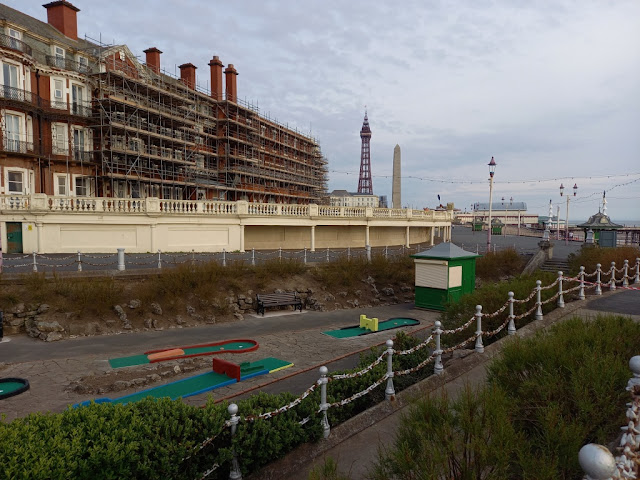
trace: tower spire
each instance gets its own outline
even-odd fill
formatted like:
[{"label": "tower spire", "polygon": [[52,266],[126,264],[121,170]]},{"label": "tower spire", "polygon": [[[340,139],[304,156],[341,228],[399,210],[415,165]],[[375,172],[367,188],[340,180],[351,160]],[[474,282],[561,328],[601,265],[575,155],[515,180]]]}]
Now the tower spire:
[{"label": "tower spire", "polygon": [[365,114],[360,136],[362,141],[361,150],[361,158],[358,188],[358,194],[373,194],[371,174],[370,157],[370,145],[371,131],[368,120],[367,111],[365,107]]}]

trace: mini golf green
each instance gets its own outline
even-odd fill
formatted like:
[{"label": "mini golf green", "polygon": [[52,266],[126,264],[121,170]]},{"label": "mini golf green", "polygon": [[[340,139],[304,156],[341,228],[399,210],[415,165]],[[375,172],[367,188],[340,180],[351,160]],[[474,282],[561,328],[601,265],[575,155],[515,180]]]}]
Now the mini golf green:
[{"label": "mini golf green", "polygon": [[[358,326],[351,327],[346,327],[341,329],[322,332],[325,334],[337,338],[348,338],[367,334],[376,333],[368,329],[362,328]],[[391,318],[391,319],[384,321],[378,323],[378,332],[389,330],[406,326],[412,326],[420,324],[419,320],[408,318]]]},{"label": "mini golf green", "polygon": [[[220,342],[182,347],[161,349],[148,351],[143,354],[139,355],[109,359],[109,363],[112,368],[119,368],[157,362],[197,356],[212,355],[222,353],[244,353],[258,349],[258,343],[253,340],[241,340],[235,339]],[[153,360],[149,358],[149,355],[175,350],[178,348],[184,352],[181,354],[168,356]]]},{"label": "mini golf green", "polygon": [[[202,374],[148,389],[115,399],[103,398],[96,399],[94,403],[103,403],[126,404],[141,400],[147,397],[160,398],[168,397],[172,399],[184,398],[236,383],[236,379],[220,373],[212,372]],[[253,377],[270,373],[290,367],[293,363],[270,357],[254,362],[245,362],[240,364],[242,381]],[[88,406],[92,401],[86,401],[74,406]]]},{"label": "mini golf green", "polygon": [[29,383],[26,379],[18,378],[2,378],[0,381],[0,399],[3,399],[20,394],[24,392],[30,388]]}]

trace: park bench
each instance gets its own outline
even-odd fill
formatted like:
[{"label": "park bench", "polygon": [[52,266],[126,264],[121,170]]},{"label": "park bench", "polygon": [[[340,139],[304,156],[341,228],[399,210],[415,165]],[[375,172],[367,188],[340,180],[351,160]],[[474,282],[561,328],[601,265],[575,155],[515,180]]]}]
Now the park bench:
[{"label": "park bench", "polygon": [[256,294],[257,306],[256,311],[264,316],[265,312],[265,308],[269,307],[286,306],[294,305],[294,311],[297,307],[301,312],[302,308],[302,302],[297,292],[288,292],[268,294]]}]

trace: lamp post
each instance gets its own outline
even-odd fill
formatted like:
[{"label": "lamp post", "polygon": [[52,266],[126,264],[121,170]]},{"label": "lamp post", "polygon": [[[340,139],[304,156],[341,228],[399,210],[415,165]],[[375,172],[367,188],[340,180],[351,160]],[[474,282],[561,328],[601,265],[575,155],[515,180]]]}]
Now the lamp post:
[{"label": "lamp post", "polygon": [[496,166],[496,163],[493,156],[488,164],[490,175],[490,191],[489,204],[488,227],[487,248],[487,252],[490,252],[491,246],[491,231],[492,227],[491,223],[492,209],[492,202],[493,180],[494,174]]},{"label": "lamp post", "polygon": [[[571,196],[567,194],[566,201],[566,208],[565,231],[565,245],[568,245],[569,233],[569,205]],[[575,197],[577,194],[577,188],[578,190],[577,184],[574,184],[573,189],[573,196]],[[560,188],[560,195],[563,196],[565,186],[561,183]]]}]

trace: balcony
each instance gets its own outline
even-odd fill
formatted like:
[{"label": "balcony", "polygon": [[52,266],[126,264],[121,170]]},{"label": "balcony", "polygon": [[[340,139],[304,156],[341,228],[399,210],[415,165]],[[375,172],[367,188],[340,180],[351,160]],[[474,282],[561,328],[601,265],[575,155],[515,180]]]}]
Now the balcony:
[{"label": "balcony", "polygon": [[71,110],[71,114],[79,116],[88,117],[92,116],[92,108],[91,103],[87,102],[80,103],[78,102],[74,102],[70,104]]},{"label": "balcony", "polygon": [[7,152],[22,153],[34,153],[34,146],[33,142],[29,142],[5,138],[4,137],[2,145],[3,150]]},{"label": "balcony", "polygon": [[4,85],[0,85],[0,97],[9,100],[24,102],[35,104],[37,96],[31,92],[13,87]]},{"label": "balcony", "polygon": [[93,151],[88,151],[74,148],[73,151],[73,160],[81,162],[92,162],[93,160]]},{"label": "balcony", "polygon": [[46,63],[47,65],[61,69],[68,70],[83,74],[93,72],[93,63],[92,65],[81,63],[69,58],[47,55],[46,58]]},{"label": "balcony", "polygon": [[12,49],[26,54],[32,57],[32,50],[30,46],[20,40],[5,34],[0,34],[0,47],[4,47]]}]

